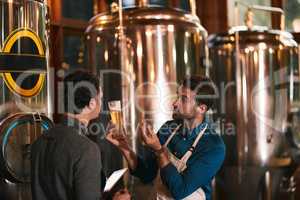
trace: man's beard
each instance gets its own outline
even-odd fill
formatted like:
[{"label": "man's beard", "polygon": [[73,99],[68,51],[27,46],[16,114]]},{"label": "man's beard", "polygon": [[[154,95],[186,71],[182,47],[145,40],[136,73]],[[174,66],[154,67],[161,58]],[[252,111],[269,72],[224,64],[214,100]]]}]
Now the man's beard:
[{"label": "man's beard", "polygon": [[173,112],[172,117],[174,120],[180,120],[184,119],[184,116],[181,114],[177,112]]},{"label": "man's beard", "polygon": [[189,120],[194,118],[194,116],[192,115],[188,115],[182,114],[177,111],[173,111],[172,118],[175,120]]}]

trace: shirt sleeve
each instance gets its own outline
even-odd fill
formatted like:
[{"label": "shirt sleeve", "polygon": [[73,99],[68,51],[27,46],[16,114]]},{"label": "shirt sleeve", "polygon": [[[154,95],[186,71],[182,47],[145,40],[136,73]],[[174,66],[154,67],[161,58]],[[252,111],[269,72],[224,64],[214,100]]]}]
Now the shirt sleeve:
[{"label": "shirt sleeve", "polygon": [[[130,171],[132,175],[137,177],[144,183],[149,183],[153,181],[156,177],[158,172],[159,167],[157,163],[157,159],[155,154],[154,153],[150,148],[144,147],[143,147],[137,159],[137,166],[135,170]],[[164,144],[170,134],[170,128],[167,121],[167,123],[163,124],[160,128],[157,134],[161,144]]]},{"label": "shirt sleeve", "polygon": [[137,162],[137,166],[135,170],[132,170],[130,171],[132,175],[137,177],[144,183],[149,183],[153,181],[157,175],[158,169],[158,167],[155,154],[149,149],[148,148],[144,148],[143,153],[142,151],[143,155],[144,156],[138,155]]},{"label": "shirt sleeve", "polygon": [[194,192],[199,188],[203,186],[208,185],[217,172],[221,166],[223,162],[225,155],[225,146],[219,146],[205,152],[197,152],[197,157],[195,161],[188,166],[186,170],[181,173],[179,173],[174,165],[170,163],[165,167],[161,169],[161,177],[163,182],[168,188],[172,195],[176,199],[180,199],[184,198],[188,196]]},{"label": "shirt sleeve", "polygon": [[89,144],[82,152],[82,153],[79,159],[74,165],[74,186],[75,190],[76,200],[99,200],[101,197],[101,159],[100,152],[96,144]]}]

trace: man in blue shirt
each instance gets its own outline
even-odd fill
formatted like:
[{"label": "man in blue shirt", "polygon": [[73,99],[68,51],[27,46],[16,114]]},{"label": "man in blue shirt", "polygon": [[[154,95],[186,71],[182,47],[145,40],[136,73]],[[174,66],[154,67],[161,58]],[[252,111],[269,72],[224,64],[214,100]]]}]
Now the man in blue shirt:
[{"label": "man in blue shirt", "polygon": [[[153,152],[145,158],[137,155],[131,150],[125,137],[121,135],[117,135],[112,132],[107,135],[107,139],[112,143],[118,147],[126,159],[133,175],[138,177],[145,183],[153,182],[160,170],[160,175],[161,181],[166,188],[173,199],[202,199],[211,200],[211,181],[221,166],[225,156],[225,146],[220,136],[213,129],[210,122],[206,119],[205,114],[212,105],[212,99],[215,94],[211,80],[207,77],[193,76],[184,79],[178,90],[178,96],[176,100],[173,104],[173,120],[165,123],[160,129],[157,134],[153,133],[151,126],[141,122],[141,137],[145,144]],[[205,197],[193,196],[197,192],[202,192]],[[180,163],[183,159],[187,162]],[[188,152],[189,150],[191,154],[187,156]]]}]

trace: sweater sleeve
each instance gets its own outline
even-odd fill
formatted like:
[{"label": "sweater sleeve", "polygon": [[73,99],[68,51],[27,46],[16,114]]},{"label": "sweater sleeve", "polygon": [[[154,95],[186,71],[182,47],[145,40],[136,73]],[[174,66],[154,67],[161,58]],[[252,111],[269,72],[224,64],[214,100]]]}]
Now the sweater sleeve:
[{"label": "sweater sleeve", "polygon": [[74,181],[75,195],[77,200],[99,200],[101,197],[101,161],[100,152],[98,148],[95,143],[95,145],[90,145],[82,152],[81,156],[74,166]]}]

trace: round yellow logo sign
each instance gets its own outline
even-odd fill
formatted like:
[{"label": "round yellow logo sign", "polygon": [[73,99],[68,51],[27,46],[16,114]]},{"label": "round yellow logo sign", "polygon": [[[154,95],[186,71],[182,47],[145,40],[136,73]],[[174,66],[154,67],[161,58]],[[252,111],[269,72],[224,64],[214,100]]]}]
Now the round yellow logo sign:
[{"label": "round yellow logo sign", "polygon": [[13,92],[24,97],[32,97],[36,95],[40,92],[44,85],[47,68],[45,53],[42,41],[40,39],[37,34],[32,31],[28,29],[18,29],[9,35],[4,43],[2,50],[0,54],[0,73],[1,71],[3,76],[6,84],[9,89]]}]

